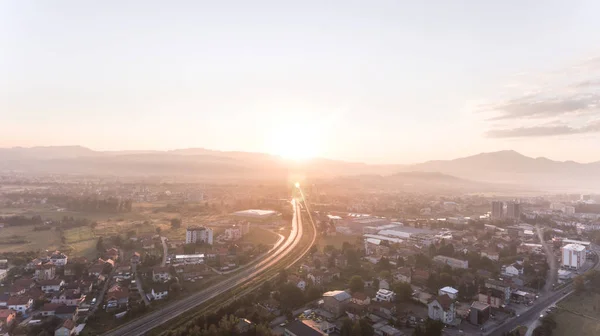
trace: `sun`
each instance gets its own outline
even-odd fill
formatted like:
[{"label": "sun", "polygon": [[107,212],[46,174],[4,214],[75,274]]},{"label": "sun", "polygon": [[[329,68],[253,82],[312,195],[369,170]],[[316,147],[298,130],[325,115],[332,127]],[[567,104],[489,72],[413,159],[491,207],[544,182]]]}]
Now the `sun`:
[{"label": "sun", "polygon": [[318,135],[311,126],[298,123],[290,123],[285,126],[277,129],[269,141],[269,145],[271,148],[270,152],[289,160],[302,161],[314,158],[319,154],[319,148],[320,140]]}]

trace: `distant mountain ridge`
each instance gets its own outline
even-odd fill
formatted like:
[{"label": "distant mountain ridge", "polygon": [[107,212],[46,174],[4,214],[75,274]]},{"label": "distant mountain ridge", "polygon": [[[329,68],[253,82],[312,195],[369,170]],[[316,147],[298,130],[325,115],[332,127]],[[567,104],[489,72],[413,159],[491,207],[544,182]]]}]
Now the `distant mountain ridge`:
[{"label": "distant mountain ridge", "polygon": [[[271,154],[234,151],[220,151],[201,148],[190,148],[165,151],[151,150],[129,151],[96,151],[80,146],[58,146],[54,147],[30,147],[0,148],[0,171],[16,171],[38,173],[62,173],[110,175],[158,175],[197,176],[205,178],[228,179],[287,178],[292,174],[315,177],[329,177],[371,175],[380,175],[392,179],[401,172],[403,178],[418,179],[448,180],[454,178],[492,183],[503,183],[527,185],[547,188],[585,188],[600,191],[600,161],[591,163],[580,163],[572,161],[555,161],[543,157],[532,158],[511,150],[483,153],[451,160],[437,160],[408,165],[385,164],[370,164],[334,160],[319,158],[301,162],[290,161]],[[440,174],[418,175],[419,172],[434,173]]]}]

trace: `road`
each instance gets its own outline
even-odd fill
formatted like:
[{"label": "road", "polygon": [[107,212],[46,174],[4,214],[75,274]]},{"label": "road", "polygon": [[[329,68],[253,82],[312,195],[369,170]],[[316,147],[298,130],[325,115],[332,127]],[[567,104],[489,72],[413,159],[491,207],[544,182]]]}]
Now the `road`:
[{"label": "road", "polygon": [[167,238],[165,237],[160,237],[163,248],[163,255],[161,265],[162,266],[164,267],[166,264],[167,256],[168,252],[168,248],[167,243],[166,244]]},{"label": "road", "polygon": [[[521,325],[534,325],[533,322],[539,318],[540,314],[544,314],[545,310],[550,306],[561,300],[569,295],[573,292],[573,285],[572,283],[559,290],[540,297],[530,309],[518,316],[501,325],[496,328],[485,333],[485,335],[494,336],[500,336],[512,330]],[[596,263],[590,268],[595,269],[600,269],[600,263]],[[599,254],[599,250],[594,246],[592,247],[597,255]],[[587,270],[583,270],[579,273],[582,273]]]},{"label": "road", "polygon": [[147,306],[151,303],[150,302],[146,294],[143,289],[141,278],[138,272],[137,271],[137,263],[133,263],[132,266],[132,270],[136,281],[136,285],[138,292],[140,295],[145,305]]},{"label": "road", "polygon": [[[274,249],[265,259],[257,261],[253,266],[242,270],[220,283],[212,286],[202,291],[192,294],[188,297],[164,306],[159,310],[150,313],[104,334],[106,336],[127,336],[142,335],[178,316],[196,307],[201,304],[253,279],[277,264],[286,256],[290,253],[295,250],[303,235],[302,219],[298,202],[292,201],[292,205],[294,208],[294,215],[292,221],[292,229],[285,243]],[[317,230],[313,230],[314,235]]]}]

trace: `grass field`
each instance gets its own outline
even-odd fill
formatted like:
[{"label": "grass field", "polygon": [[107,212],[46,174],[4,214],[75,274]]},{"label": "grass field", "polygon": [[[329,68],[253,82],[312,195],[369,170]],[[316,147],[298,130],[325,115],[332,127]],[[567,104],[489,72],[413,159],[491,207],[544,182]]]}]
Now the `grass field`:
[{"label": "grass field", "polygon": [[0,228],[0,237],[22,236],[28,242],[17,244],[0,244],[0,252],[14,252],[37,251],[52,250],[60,248],[61,244],[61,237],[59,232],[54,230],[38,231],[33,231],[34,226],[23,226],[19,227],[10,227]]},{"label": "grass field", "polygon": [[279,238],[279,236],[273,232],[262,228],[254,227],[256,228],[251,228],[249,233],[242,238],[241,242],[251,243],[255,245],[261,244],[266,245],[272,245],[276,243]]},{"label": "grass field", "polygon": [[357,243],[356,242],[358,235],[347,235],[339,234],[335,236],[317,237],[317,244],[319,251],[323,251],[323,248],[328,245],[332,245],[340,250],[344,242],[347,242],[351,244]]},{"label": "grass field", "polygon": [[[578,295],[572,295],[556,305],[560,308],[554,315],[555,320],[557,323],[557,329],[553,331],[553,335],[563,336],[578,335],[586,336],[589,335],[600,335],[600,306],[600,294],[590,293],[586,293]],[[579,315],[580,313],[589,317]],[[598,319],[588,318],[590,317],[595,317]]]}]

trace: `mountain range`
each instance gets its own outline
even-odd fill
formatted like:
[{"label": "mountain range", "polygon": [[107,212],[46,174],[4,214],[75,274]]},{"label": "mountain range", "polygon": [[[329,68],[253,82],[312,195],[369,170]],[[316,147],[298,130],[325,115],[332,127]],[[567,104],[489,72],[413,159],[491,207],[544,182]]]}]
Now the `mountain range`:
[{"label": "mountain range", "polygon": [[486,153],[450,160],[439,160],[407,165],[391,164],[383,165],[341,161],[318,158],[302,162],[285,160],[277,156],[263,153],[217,151],[200,148],[181,149],[166,151],[96,151],[80,146],[54,146],[56,147],[0,148],[0,172],[52,173],[126,176],[174,176],[185,178],[222,180],[227,179],[288,179],[291,175],[320,178],[378,175],[392,181],[398,181],[399,177],[410,182],[416,179],[422,180],[424,175],[405,174],[409,172],[438,173],[426,175],[428,180],[456,184],[460,181],[483,182],[487,184],[506,184],[532,187],[543,190],[600,190],[600,161],[591,163],[580,163],[572,161],[556,161],[541,157],[532,158],[511,150]]}]

